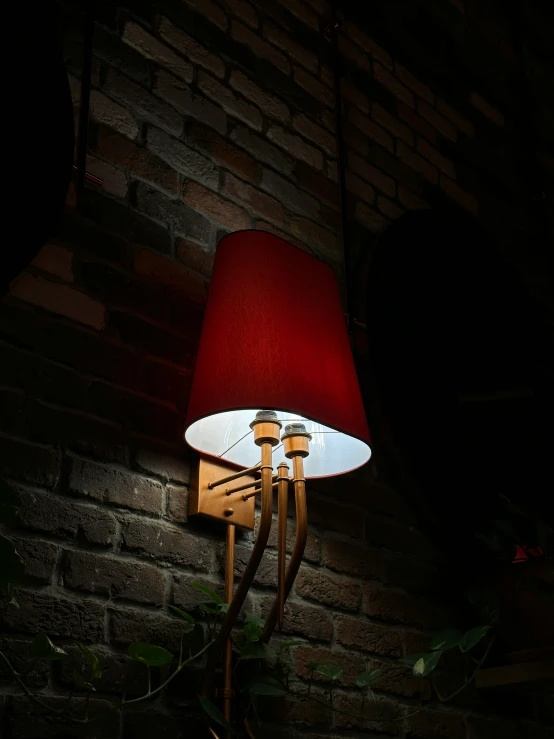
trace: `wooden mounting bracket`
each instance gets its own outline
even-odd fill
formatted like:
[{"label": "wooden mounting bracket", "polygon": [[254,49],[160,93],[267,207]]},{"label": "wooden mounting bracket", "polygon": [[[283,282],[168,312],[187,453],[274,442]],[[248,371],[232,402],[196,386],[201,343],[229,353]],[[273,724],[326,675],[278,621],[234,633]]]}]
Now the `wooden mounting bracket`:
[{"label": "wooden mounting bracket", "polygon": [[238,491],[228,495],[226,491],[235,487],[243,488],[245,484],[251,482],[253,491],[255,483],[260,479],[253,473],[246,474],[235,482],[225,483],[212,488],[208,487],[213,483],[236,473],[242,469],[226,461],[211,457],[200,455],[197,463],[192,471],[189,493],[189,515],[200,515],[229,524],[233,524],[242,528],[253,530],[255,525],[255,495],[244,500],[245,490]]}]

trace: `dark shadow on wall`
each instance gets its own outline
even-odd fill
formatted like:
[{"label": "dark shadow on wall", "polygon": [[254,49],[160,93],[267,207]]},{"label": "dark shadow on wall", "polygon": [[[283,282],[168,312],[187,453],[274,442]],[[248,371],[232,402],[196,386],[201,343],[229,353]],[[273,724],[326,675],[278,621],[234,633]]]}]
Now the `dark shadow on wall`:
[{"label": "dark shadow on wall", "polygon": [[423,520],[442,544],[464,568],[474,555],[472,533],[502,494],[554,520],[554,505],[549,467],[553,440],[551,414],[553,395],[552,372],[552,346],[546,326],[521,282],[469,218],[457,213],[428,211],[408,213],[387,228],[376,245],[366,284],[367,325],[371,367],[380,404],[398,455],[418,491],[416,504]]}]

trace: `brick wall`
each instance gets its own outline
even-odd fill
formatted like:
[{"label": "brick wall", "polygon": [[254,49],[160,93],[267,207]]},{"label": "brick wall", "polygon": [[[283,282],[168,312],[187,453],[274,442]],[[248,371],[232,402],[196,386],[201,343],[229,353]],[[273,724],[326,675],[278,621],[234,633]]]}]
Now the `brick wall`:
[{"label": "brick wall", "polygon": [[[21,607],[3,616],[2,648],[17,659],[35,632],[43,629],[65,646],[77,639],[93,646],[108,667],[94,703],[98,708],[126,682],[129,696],[144,688],[144,675],[125,658],[123,647],[133,640],[150,640],[175,650],[176,626],[169,614],[170,603],[193,610],[199,605],[187,583],[193,579],[221,588],[221,531],[186,517],[190,456],[181,439],[188,392],[216,241],[227,231],[251,227],[275,233],[342,269],[330,46],[321,33],[329,16],[326,0],[265,0],[257,5],[243,0],[161,0],[153,11],[150,3],[100,4],[95,33],[88,170],[104,180],[103,189],[88,188],[78,211],[72,190],[55,236],[14,284],[0,311],[1,473],[21,491],[20,525],[12,534],[26,562],[27,582],[17,597]],[[394,3],[377,3],[374,22],[345,2],[341,41],[349,224],[356,270],[364,264],[378,233],[406,210],[450,205],[479,216],[485,229],[509,235],[508,252],[533,214],[529,178],[519,177],[526,165],[503,155],[522,135],[512,90],[513,50],[504,38],[485,39],[486,26],[462,0],[413,3],[397,3],[398,23],[388,17]],[[405,718],[429,688],[415,682],[395,658],[422,648],[433,629],[453,625],[457,605],[444,596],[440,554],[425,536],[403,494],[376,476],[378,464],[309,489],[310,531],[305,561],[286,611],[285,630],[306,643],[295,650],[294,663],[299,689],[305,689],[309,661],[336,661],[345,669],[335,700],[337,709],[357,708],[352,676],[364,668],[384,668],[376,691],[375,717],[396,720],[371,724],[371,733],[428,739],[546,738],[548,730],[529,722],[535,714],[526,700],[508,708],[474,694],[452,707]],[[156,734],[178,737],[201,735],[191,676],[148,705],[66,736],[130,739]],[[264,736],[369,736],[344,715],[293,703]],[[0,675],[0,730],[13,739],[62,736],[58,727],[28,715],[28,705]],[[76,109],[79,103],[80,17],[74,3],[60,4],[67,65]],[[250,608],[261,615],[268,607],[275,582],[275,531],[250,597]],[[71,678],[55,665],[31,673],[32,682],[56,703],[67,691]],[[470,34],[481,57],[495,60],[495,69],[455,56],[463,32]],[[243,566],[253,539],[242,535],[237,550],[237,571]]]}]

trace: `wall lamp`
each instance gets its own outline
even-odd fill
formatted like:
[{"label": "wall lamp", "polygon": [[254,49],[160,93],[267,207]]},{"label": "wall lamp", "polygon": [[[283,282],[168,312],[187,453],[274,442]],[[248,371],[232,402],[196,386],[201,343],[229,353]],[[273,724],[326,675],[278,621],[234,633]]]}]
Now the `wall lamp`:
[{"label": "wall lamp", "polygon": [[[225,601],[230,604],[206,667],[203,692],[210,695],[216,663],[224,654],[224,716],[230,718],[232,650],[229,638],[265,550],[271,529],[274,490],[278,500],[278,593],[266,620],[262,640],[268,642],[276,626],[282,628],[285,604],[300,566],[307,539],[306,479],[338,475],[360,467],[371,457],[370,439],[336,279],[331,267],[274,235],[258,231],[240,231],[222,238],[217,248],[185,426],[186,442],[201,454],[191,479],[189,512],[226,523],[226,546]],[[260,519],[251,557],[235,590],[234,585],[234,556],[235,528],[255,529],[255,498],[260,495]],[[296,512],[296,538],[288,566],[286,560],[287,513],[290,487],[294,492]],[[274,466],[274,457],[279,451],[292,464],[292,474],[285,460]]]}]

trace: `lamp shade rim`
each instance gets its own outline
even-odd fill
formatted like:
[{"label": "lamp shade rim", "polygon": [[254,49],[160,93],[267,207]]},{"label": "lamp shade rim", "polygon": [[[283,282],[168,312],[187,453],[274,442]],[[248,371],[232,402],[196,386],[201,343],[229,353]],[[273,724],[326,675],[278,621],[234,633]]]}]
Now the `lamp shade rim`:
[{"label": "lamp shade rim", "polygon": [[[357,446],[355,463],[337,464],[327,471],[317,474],[310,474],[310,456],[305,461],[305,476],[309,479],[317,479],[345,474],[358,469],[368,462],[372,455],[371,442],[369,435],[365,438],[358,436],[346,431],[325,425],[321,422],[302,414],[289,409],[279,408],[272,408],[275,412],[293,416],[288,419],[281,419],[285,424],[296,420],[316,425],[320,430],[309,429],[309,433],[316,437],[320,434],[335,434],[342,437],[342,442]],[[251,406],[244,406],[219,410],[214,413],[208,413],[202,416],[189,420],[185,429],[183,437],[187,444],[200,454],[228,462],[236,467],[245,469],[254,465],[257,462],[251,460],[243,462],[238,461],[234,454],[229,454],[237,444],[245,439],[244,435],[220,453],[215,452],[205,448],[191,437],[195,437],[190,432],[204,421],[220,418],[233,413],[247,412],[252,414],[252,419],[260,408],[255,408]],[[259,454],[251,438],[249,441],[253,454]]]}]

